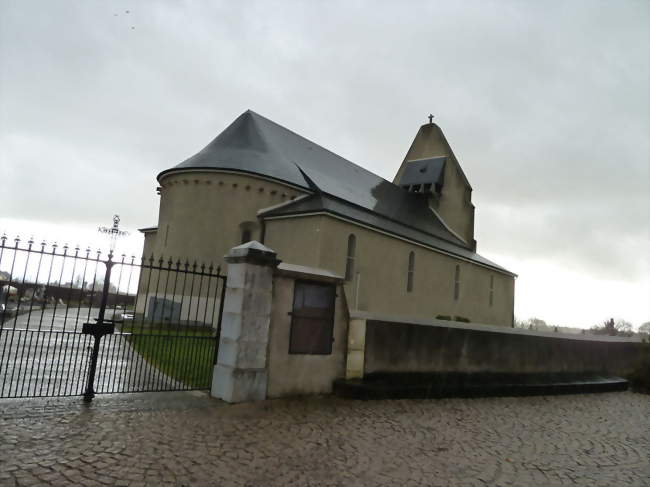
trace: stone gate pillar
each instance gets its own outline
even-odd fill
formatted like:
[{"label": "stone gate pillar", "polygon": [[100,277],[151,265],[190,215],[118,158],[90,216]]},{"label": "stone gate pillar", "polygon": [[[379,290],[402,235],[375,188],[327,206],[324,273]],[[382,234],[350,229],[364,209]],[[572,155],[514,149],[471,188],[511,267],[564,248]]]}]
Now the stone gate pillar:
[{"label": "stone gate pillar", "polygon": [[272,300],[273,272],[279,261],[275,252],[256,241],[252,241],[231,249],[224,259],[228,262],[227,285],[223,313],[221,334],[217,361],[213,376],[211,395],[230,403],[265,399],[267,388],[267,353]]}]

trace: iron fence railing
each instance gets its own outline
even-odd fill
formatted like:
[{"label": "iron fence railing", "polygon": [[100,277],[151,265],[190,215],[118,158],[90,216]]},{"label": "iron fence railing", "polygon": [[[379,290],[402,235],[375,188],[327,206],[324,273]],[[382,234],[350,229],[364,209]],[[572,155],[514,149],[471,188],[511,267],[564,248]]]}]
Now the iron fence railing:
[{"label": "iron fence railing", "polygon": [[83,395],[88,402],[97,393],[206,389],[210,387],[213,365],[217,351],[226,280],[219,267],[182,260],[107,254],[77,247],[37,244],[31,239],[23,246],[19,237],[10,242],[3,235],[0,239],[0,397],[22,397]]}]

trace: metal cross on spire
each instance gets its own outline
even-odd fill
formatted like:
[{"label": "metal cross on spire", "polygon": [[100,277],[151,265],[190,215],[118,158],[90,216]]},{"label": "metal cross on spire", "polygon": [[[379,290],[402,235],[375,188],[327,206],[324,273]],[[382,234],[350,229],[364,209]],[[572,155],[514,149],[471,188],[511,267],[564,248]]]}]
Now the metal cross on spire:
[{"label": "metal cross on spire", "polygon": [[429,120],[429,124],[430,124],[434,123],[432,121],[434,117],[432,114],[429,114],[428,118]]},{"label": "metal cross on spire", "polygon": [[116,213],[113,217],[113,223],[112,227],[106,227],[100,226],[98,229],[99,232],[105,234],[109,236],[110,244],[110,253],[112,254],[114,249],[117,238],[120,237],[128,236],[130,232],[124,231],[119,229],[120,217]]}]

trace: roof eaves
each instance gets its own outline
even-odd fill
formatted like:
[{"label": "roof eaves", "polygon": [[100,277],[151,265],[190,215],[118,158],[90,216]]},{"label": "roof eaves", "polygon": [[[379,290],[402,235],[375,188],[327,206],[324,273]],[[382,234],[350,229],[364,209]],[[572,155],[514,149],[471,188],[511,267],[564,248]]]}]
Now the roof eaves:
[{"label": "roof eaves", "polygon": [[312,194],[304,194],[292,200],[282,202],[272,206],[260,209],[257,212],[257,217],[264,216],[269,213],[271,213],[277,210],[289,207],[302,201],[312,196]]},{"label": "roof eaves", "polygon": [[237,173],[249,175],[262,179],[274,182],[297,189],[304,191],[308,189],[308,185],[300,186],[292,183],[284,179],[271,176],[253,171],[237,168],[216,168],[196,166],[197,167],[181,167],[183,168],[176,167],[165,170],[158,174],[157,179],[160,183],[160,178],[169,174],[174,173],[199,172]]}]

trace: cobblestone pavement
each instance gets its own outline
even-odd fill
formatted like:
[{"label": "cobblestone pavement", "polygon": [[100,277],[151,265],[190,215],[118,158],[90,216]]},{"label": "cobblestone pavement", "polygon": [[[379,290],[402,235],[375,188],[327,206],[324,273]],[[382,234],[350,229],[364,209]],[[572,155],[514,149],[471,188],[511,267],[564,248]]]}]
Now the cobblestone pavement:
[{"label": "cobblestone pavement", "polygon": [[636,486],[650,485],[650,396],[626,392],[546,397],[427,400],[352,401],[329,397],[270,401],[228,406],[199,393],[165,393],[98,397],[91,406],[83,406],[78,398],[47,400],[0,400],[0,485],[143,485],[286,486],[290,485],[411,486],[553,485]]}]

